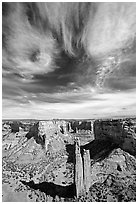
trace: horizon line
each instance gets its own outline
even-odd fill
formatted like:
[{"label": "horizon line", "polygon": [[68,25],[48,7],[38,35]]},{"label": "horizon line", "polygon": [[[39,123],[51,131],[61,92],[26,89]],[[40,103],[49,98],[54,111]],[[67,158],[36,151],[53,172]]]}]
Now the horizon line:
[{"label": "horizon line", "polygon": [[124,116],[120,116],[106,117],[102,117],[88,118],[58,118],[44,119],[29,118],[2,118],[2,121],[7,120],[31,120],[42,121],[57,120],[90,120],[105,119],[112,119],[117,118],[115,119],[119,118],[117,119],[128,118],[136,118],[136,115],[127,116],[126,114],[126,116],[122,115]]}]

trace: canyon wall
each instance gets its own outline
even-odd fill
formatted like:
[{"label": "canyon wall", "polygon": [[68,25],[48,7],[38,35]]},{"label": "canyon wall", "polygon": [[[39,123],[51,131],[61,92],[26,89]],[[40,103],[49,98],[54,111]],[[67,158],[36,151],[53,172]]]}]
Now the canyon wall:
[{"label": "canyon wall", "polygon": [[94,123],[94,127],[93,125],[94,131],[95,139],[99,140],[106,139],[108,140],[109,139],[113,141],[115,143],[121,148],[126,151],[134,155],[136,154],[136,120],[134,119],[117,119],[115,120],[96,120]]},{"label": "canyon wall", "polygon": [[133,119],[129,118],[127,119],[119,119],[97,120],[51,120],[47,121],[27,122],[13,122],[7,123],[7,125],[3,123],[3,131],[7,131],[7,127],[9,132],[10,131],[17,134],[17,132],[24,131],[28,130],[26,137],[29,139],[33,137],[37,143],[42,145],[47,150],[49,143],[54,140],[54,138],[60,141],[59,144],[63,140],[63,136],[68,137],[73,137],[74,134],[84,138],[88,136],[91,140],[111,140],[121,148],[130,153],[134,155],[135,155],[136,151],[136,119]]}]

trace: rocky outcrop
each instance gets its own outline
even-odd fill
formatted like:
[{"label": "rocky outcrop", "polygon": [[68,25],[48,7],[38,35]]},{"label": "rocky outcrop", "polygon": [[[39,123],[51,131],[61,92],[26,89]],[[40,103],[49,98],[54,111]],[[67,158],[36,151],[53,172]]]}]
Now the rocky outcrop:
[{"label": "rocky outcrop", "polygon": [[75,179],[76,187],[77,197],[82,196],[80,195],[84,195],[85,191],[84,193],[84,180],[83,176],[84,178],[83,171],[83,162],[80,150],[80,141],[77,137],[75,143],[75,154],[76,158],[75,167]]},{"label": "rocky outcrop", "polygon": [[[49,185],[50,182],[54,186],[58,186],[66,190],[66,187],[74,185],[75,175],[75,159],[77,154],[78,156],[77,164],[81,163],[80,158],[81,154],[83,166],[77,165],[78,178],[80,177],[80,173],[81,168],[85,174],[83,174],[84,185],[89,197],[90,201],[94,202],[111,201],[135,201],[135,178],[136,170],[135,172],[136,164],[135,156],[136,150],[136,124],[135,119],[122,119],[118,120],[90,120],[86,121],[62,120],[40,121],[33,123],[29,126],[27,121],[27,128],[30,128],[27,134],[23,126],[19,126],[19,132],[11,132],[11,126],[12,122],[7,123],[3,123],[3,168],[4,180],[8,183],[10,178],[14,178],[11,182],[15,181],[14,186],[17,180],[22,180],[27,184],[33,183],[35,193],[36,185],[41,192],[41,186]],[[79,138],[80,142],[79,154],[75,151],[74,138]],[[79,202],[80,200],[85,199],[82,195],[81,198],[77,198]],[[85,200],[88,201],[88,196]],[[20,182],[17,184],[21,185]]]},{"label": "rocky outcrop", "polygon": [[38,123],[34,124],[34,126],[30,128],[29,132],[26,135],[27,138],[29,139],[33,137],[37,143],[42,145],[42,147],[44,147],[46,151],[48,150],[48,146],[51,146],[56,151],[57,147],[58,149],[62,149],[64,145],[63,138],[62,136],[66,136],[67,133],[66,124],[63,120],[63,122],[49,121],[39,121]]},{"label": "rocky outcrop", "polygon": [[113,150],[110,155],[103,160],[98,162],[91,161],[91,184],[90,191],[92,198],[93,201],[98,202],[125,202],[132,201],[134,202],[136,198],[136,159],[128,153],[127,153],[119,148]]}]

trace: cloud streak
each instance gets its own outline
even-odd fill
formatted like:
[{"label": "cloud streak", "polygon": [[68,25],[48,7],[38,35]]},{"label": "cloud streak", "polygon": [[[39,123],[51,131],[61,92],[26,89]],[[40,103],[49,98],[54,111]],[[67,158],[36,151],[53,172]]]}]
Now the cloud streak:
[{"label": "cloud streak", "polygon": [[32,118],[41,119],[62,118],[99,118],[121,116],[127,116],[129,115],[134,116],[135,114],[135,90],[131,91],[133,92],[113,93],[101,94],[97,94],[94,98],[90,100],[86,99],[85,101],[81,101],[81,100],[76,103],[70,103],[70,100],[68,103],[64,102],[57,103],[57,102],[54,103],[44,102],[40,100],[32,100],[31,102],[29,99],[27,105],[25,102],[25,104],[10,100],[3,100],[3,106],[4,110],[3,114],[3,118],[8,118],[6,117],[13,118]]}]

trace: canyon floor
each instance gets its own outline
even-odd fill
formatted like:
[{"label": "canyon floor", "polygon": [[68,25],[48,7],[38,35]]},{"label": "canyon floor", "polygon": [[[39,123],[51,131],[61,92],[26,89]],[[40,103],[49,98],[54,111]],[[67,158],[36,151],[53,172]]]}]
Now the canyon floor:
[{"label": "canyon floor", "polygon": [[[136,202],[136,118],[126,118],[128,119],[104,120],[85,120],[77,121],[73,120],[67,121],[63,120],[39,121],[2,121],[2,134],[3,138],[2,151],[2,202],[53,202],[59,201],[63,202],[67,201],[72,202],[80,201],[85,202]],[[76,159],[75,144],[75,139],[79,137],[81,151],[84,149],[89,150],[90,154],[90,187],[88,193],[78,197],[76,193],[75,172]]]}]

